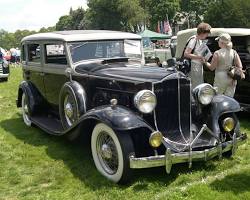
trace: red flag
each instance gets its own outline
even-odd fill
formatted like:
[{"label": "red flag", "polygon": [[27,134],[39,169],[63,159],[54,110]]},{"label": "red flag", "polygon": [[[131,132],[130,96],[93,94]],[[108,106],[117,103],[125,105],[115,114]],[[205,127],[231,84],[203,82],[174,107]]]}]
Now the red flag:
[{"label": "red flag", "polygon": [[166,21],[164,21],[164,33],[168,33],[171,28],[168,20]]}]

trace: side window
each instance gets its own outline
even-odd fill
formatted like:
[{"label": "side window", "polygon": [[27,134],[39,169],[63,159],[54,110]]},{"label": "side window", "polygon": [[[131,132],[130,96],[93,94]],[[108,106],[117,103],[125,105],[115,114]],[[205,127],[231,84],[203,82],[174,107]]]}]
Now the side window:
[{"label": "side window", "polygon": [[46,44],[45,47],[45,63],[50,64],[50,63],[55,64],[66,65],[67,63],[67,61],[65,53],[64,45],[62,44]]},{"label": "side window", "polygon": [[26,61],[26,54],[25,49],[25,45],[22,45],[21,55],[23,55],[21,57],[22,61]]},{"label": "side window", "polygon": [[41,63],[39,62],[41,62],[40,55],[40,45],[38,44],[28,44],[28,61],[35,62]]}]

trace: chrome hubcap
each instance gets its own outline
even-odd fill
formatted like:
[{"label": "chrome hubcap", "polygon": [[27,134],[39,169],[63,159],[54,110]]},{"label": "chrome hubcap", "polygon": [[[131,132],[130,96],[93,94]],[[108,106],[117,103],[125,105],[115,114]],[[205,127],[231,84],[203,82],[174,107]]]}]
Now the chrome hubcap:
[{"label": "chrome hubcap", "polygon": [[111,149],[107,144],[103,144],[101,148],[101,153],[103,157],[103,158],[107,159],[111,159],[112,157],[112,153]]},{"label": "chrome hubcap", "polygon": [[108,174],[114,174],[117,172],[118,168],[118,154],[116,146],[111,136],[109,135],[105,132],[101,132],[97,138],[97,147],[96,145],[99,160],[102,167]]},{"label": "chrome hubcap", "polygon": [[66,117],[72,118],[73,114],[73,108],[71,104],[69,103],[68,102],[65,106],[65,110],[64,108],[65,114],[68,116]]},{"label": "chrome hubcap", "polygon": [[28,113],[28,107],[26,103],[24,106],[24,111],[27,115]]}]

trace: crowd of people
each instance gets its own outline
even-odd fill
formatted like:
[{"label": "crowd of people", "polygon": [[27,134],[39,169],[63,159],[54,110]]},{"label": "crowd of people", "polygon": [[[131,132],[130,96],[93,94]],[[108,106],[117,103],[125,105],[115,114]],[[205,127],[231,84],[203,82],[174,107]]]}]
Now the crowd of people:
[{"label": "crowd of people", "polygon": [[10,63],[15,64],[19,64],[20,62],[20,58],[21,52],[19,48],[18,47],[16,48],[12,48],[8,50],[2,49],[4,48],[0,48],[0,53],[2,58],[3,58]]}]

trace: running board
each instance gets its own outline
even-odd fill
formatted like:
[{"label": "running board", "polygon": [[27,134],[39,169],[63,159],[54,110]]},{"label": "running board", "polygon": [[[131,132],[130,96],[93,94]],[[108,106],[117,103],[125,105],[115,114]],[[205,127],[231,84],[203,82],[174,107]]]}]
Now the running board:
[{"label": "running board", "polygon": [[34,124],[43,130],[49,133],[50,134],[59,136],[64,134],[65,132],[61,123],[61,121],[55,118],[44,115],[45,116],[32,116],[31,119],[32,123]]}]

